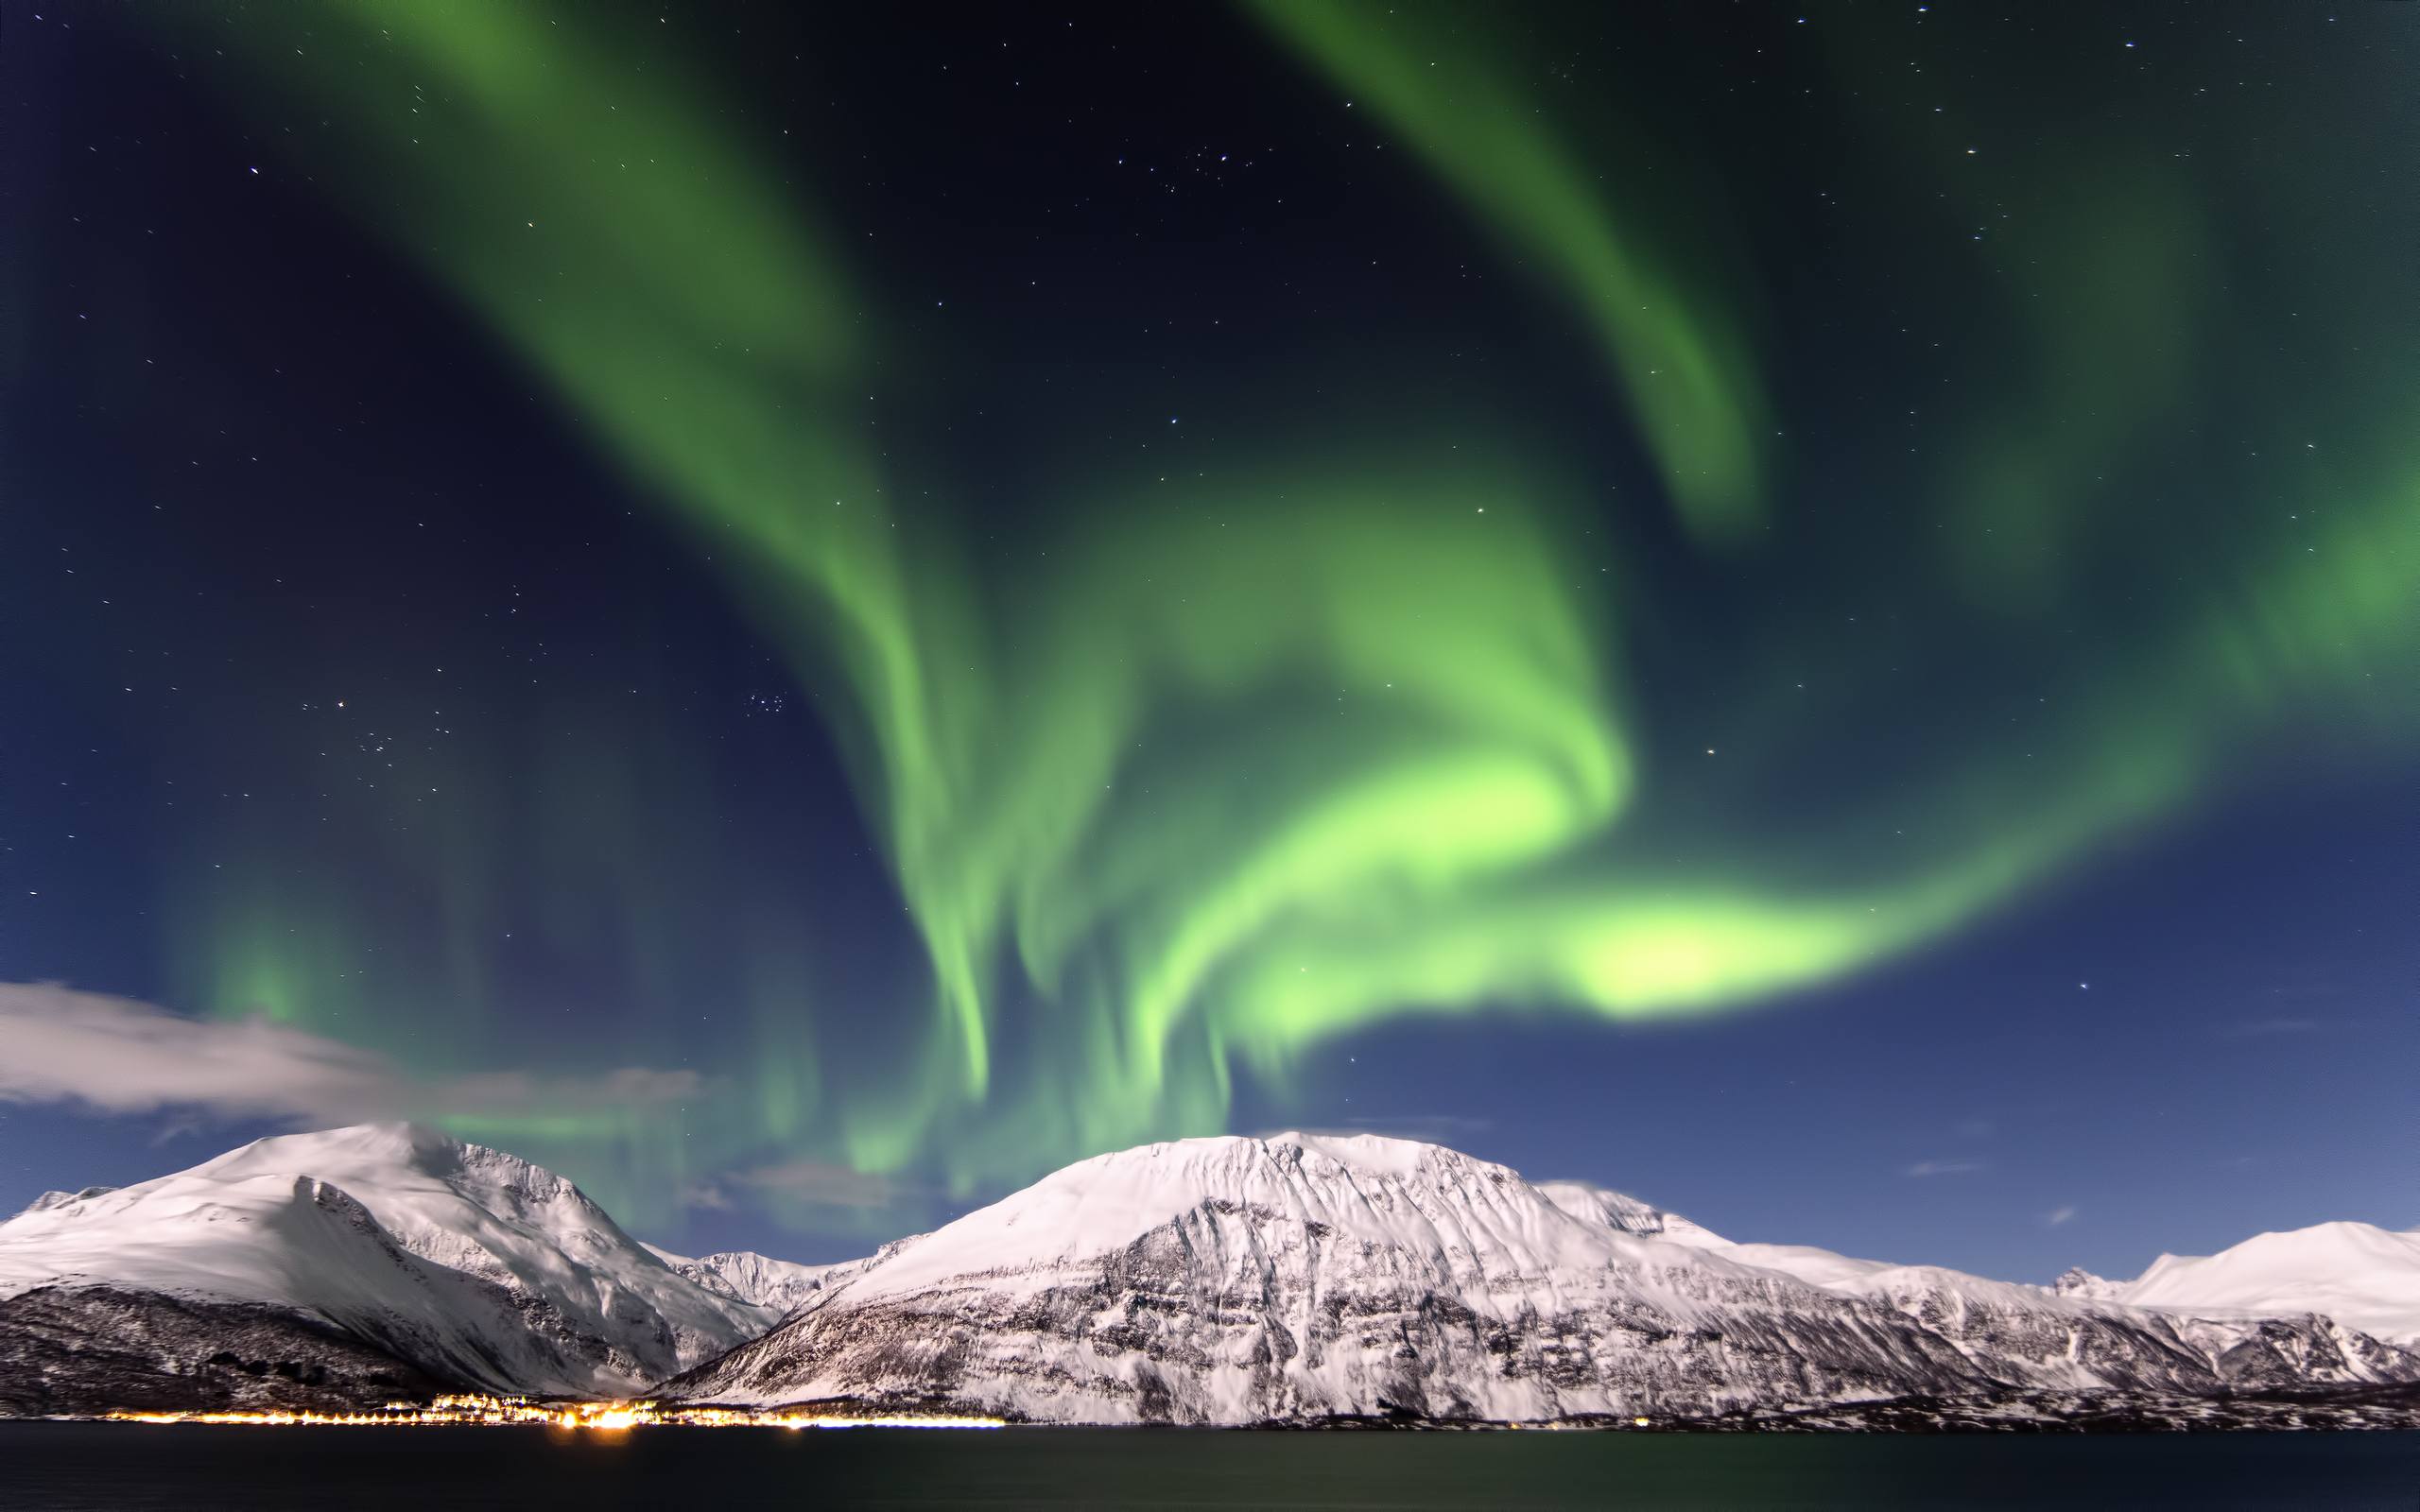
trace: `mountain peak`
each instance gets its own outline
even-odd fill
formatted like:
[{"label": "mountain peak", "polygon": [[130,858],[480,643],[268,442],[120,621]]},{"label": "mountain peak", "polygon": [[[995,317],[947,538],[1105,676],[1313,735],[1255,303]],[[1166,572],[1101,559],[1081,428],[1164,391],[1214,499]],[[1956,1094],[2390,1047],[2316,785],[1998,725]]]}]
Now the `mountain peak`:
[{"label": "mountain peak", "polygon": [[2314,1344],[2316,1320],[2280,1326],[2291,1359],[2243,1349],[2244,1326],[2194,1324],[2046,1296],[2043,1289],[1777,1246],[1734,1246],[1631,1196],[1581,1182],[1532,1184],[1509,1168],[1419,1141],[1291,1131],[1147,1144],[1078,1162],[967,1216],[826,1276],[777,1329],[659,1388],[673,1400],[768,1405],[838,1399],[963,1409],[1026,1420],[1243,1423],[1381,1416],[1523,1421],[1651,1412],[1713,1415],[1744,1400],[1812,1401],[1980,1394],[2024,1386],[2207,1394],[2268,1377],[2298,1383],[2420,1379],[2420,1357],[2360,1338],[2331,1353]]},{"label": "mountain peak", "polygon": [[1066,1170],[1098,1165],[1262,1156],[1283,1159],[1288,1152],[1318,1154],[1343,1164],[1399,1171],[1409,1170],[1426,1158],[1474,1162],[1476,1159],[1434,1143],[1374,1133],[1291,1129],[1254,1134],[1208,1135],[1159,1142],[1103,1153]]},{"label": "mountain peak", "polygon": [[459,1168],[466,1144],[435,1126],[407,1121],[388,1121],[262,1137],[207,1162],[200,1169],[230,1171],[237,1169],[311,1169],[335,1161],[349,1168],[371,1164],[408,1168],[433,1177],[443,1177]]},{"label": "mountain peak", "polygon": [[[1537,1259],[1600,1262],[1605,1246],[1630,1246],[1651,1236],[1557,1201],[1507,1167],[1435,1144],[1374,1134],[1334,1135],[1289,1130],[1262,1136],[1217,1136],[1154,1143],[1081,1160],[889,1253],[846,1282],[857,1296],[902,1294],[958,1276],[1024,1268],[1047,1269],[1116,1251],[1179,1225],[1285,1224],[1336,1242],[1415,1254],[1495,1257],[1513,1266]],[[1615,1193],[1608,1200],[1643,1215],[1654,1211]]]},{"label": "mountain peak", "polygon": [[666,1269],[562,1175],[417,1123],[378,1123],[263,1138],[187,1170],[87,1200],[68,1200],[11,1221],[0,1234],[0,1299],[41,1285],[105,1283],[219,1302],[288,1305],[346,1324],[374,1342],[408,1334],[403,1353],[439,1377],[501,1387],[575,1394],[628,1392],[762,1331],[781,1314]]},{"label": "mountain peak", "polygon": [[516,1206],[567,1203],[588,1222],[611,1226],[611,1219],[566,1177],[506,1151],[463,1141],[433,1125],[395,1120],[261,1138],[195,1168],[197,1173],[227,1177],[266,1174],[303,1174],[349,1186],[404,1185],[475,1189]]},{"label": "mountain peak", "polygon": [[2057,1295],[2089,1300],[2104,1300],[2117,1298],[2125,1289],[2125,1283],[2109,1280],[2079,1266],[2072,1266],[2055,1279],[2049,1289]]},{"label": "mountain peak", "polygon": [[2315,1312],[2391,1341],[2420,1344],[2420,1234],[2395,1232],[2366,1223],[2339,1220],[2296,1229],[2257,1234],[2212,1256],[2161,1255],[2139,1278],[2122,1287],[2121,1299],[2133,1305],[2170,1309],[2220,1309],[2245,1314],[2285,1314]]}]

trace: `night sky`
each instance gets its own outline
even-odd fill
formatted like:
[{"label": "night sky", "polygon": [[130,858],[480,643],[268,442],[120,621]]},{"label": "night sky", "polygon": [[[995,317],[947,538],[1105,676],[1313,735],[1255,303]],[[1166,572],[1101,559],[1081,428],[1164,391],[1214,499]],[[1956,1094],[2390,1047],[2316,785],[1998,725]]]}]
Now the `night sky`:
[{"label": "night sky", "polygon": [[2042,1280],[2070,1263],[2110,1273],[2328,1218],[2420,1225],[2420,7],[1244,4],[1236,8],[0,4],[0,1211],[50,1188],[142,1179],[274,1129],[410,1115],[561,1168],[656,1243],[836,1260],[933,1224],[1080,1157],[1165,1137],[1295,1126],[1401,1133],[1644,1195],[1727,1233]]}]

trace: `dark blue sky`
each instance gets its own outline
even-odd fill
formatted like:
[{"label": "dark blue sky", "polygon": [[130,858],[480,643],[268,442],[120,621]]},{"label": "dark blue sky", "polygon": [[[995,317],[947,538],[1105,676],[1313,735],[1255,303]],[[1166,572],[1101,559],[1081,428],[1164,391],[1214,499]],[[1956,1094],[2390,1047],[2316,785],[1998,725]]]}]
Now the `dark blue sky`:
[{"label": "dark blue sky", "polygon": [[[2408,541],[2414,478],[2409,240],[2409,15],[2108,8],[2031,16],[1672,9],[1540,10],[1471,43],[1607,190],[1614,219],[1745,333],[1774,422],[1770,542],[1726,555],[1675,528],[1654,459],[1554,265],[1420,154],[1417,120],[1358,117],[1241,15],[786,18],[709,8],[595,12],[599,41],[702,81],[715,126],[759,144],[782,200],[850,257],[878,392],[846,421],[901,504],[946,521],[953,551],[908,558],[911,593],[959,593],[1009,637],[1052,548],[1103,525],[1091,500],[1163,470],[1283,489],[1301,457],[1368,477],[1429,467],[1467,438],[1569,489],[1557,539],[1602,579],[1604,696],[1651,780],[1623,825],[1556,862],[1559,887],[1609,855],[1607,886],[1764,888],[1800,900],[1960,877],[2066,820],[2108,750],[2192,768],[1920,941],[1668,1021],[1582,1014],[1525,980],[1445,1005],[1392,1002],[1260,1067],[1236,1057],[1224,1127],[1372,1127],[1638,1194],[1730,1234],[2042,1280],[2072,1263],[2110,1274],[2327,1218],[2420,1224],[2411,1091],[2420,1060],[2420,613],[2363,617],[2362,605],[2420,603],[2420,562],[2372,550],[2330,583],[2313,521]],[[855,1089],[920,1087],[934,987],[862,765],[837,651],[728,546],[617,462],[612,438],[376,218],[389,189],[285,141],[320,119],[203,45],[108,8],[4,5],[0,207],[0,978],[138,1002],[146,1056],[266,1021],[362,1055],[363,1116],[420,1111],[566,1170],[656,1243],[841,1259],[1083,1152],[1017,1100],[1119,1095],[1135,1136],[1201,1131],[1200,1108],[1049,1065],[1076,1003],[997,960],[998,1081],[877,1158],[838,1113]],[[0,1210],[54,1187],[127,1183],[344,1109],[341,1094],[197,1085],[0,1043]],[[1244,729],[1228,770],[1287,772],[1305,689],[1202,714],[1173,683],[1149,689],[1177,742]],[[1936,550],[1946,531],[2035,528],[2055,569],[1997,598]],[[1988,192],[1962,187],[1968,140],[2021,165]],[[1669,779],[1720,747],[1751,777]],[[1816,684],[1815,714],[1767,695]]]}]

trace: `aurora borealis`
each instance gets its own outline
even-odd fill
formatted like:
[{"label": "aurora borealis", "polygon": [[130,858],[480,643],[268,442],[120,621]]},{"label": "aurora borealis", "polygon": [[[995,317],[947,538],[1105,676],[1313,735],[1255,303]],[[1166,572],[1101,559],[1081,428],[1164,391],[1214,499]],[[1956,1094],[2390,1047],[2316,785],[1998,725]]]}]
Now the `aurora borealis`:
[{"label": "aurora borealis", "polygon": [[[2412,350],[2411,16],[2074,11],[2018,24],[1946,7],[1571,10],[1273,2],[1179,16],[881,17],[332,1],[10,22],[60,69],[152,92],[145,121],[109,126],[60,101],[29,191],[59,249],[15,256],[10,286],[40,289],[11,401],[9,678],[42,716],[9,811],[0,981],[61,981],[230,1024],[264,1016],[402,1067],[441,1123],[551,1161],[667,1225],[675,1194],[827,1233],[867,1206],[958,1203],[1102,1149],[1243,1124],[1403,1114],[1344,1068],[1518,1034],[1617,1083],[1653,1022],[1655,1054],[1711,1065],[1910,970],[1982,982],[1995,930],[2138,865],[2189,903],[2213,828],[2314,792],[2367,815],[2420,751],[2420,429]],[[2204,1039],[2272,1016],[2147,988],[2106,1011]],[[1453,1115],[1512,1125],[1535,1092],[1491,1073]],[[2409,849],[2340,814],[2343,846],[2393,877]],[[105,789],[101,815],[66,825],[35,776]],[[2411,951],[2368,923],[2360,980],[2393,978]],[[1980,1010],[1935,1003],[1944,1036],[1984,1043]],[[2392,1035],[2410,1000],[2333,1011]]]}]

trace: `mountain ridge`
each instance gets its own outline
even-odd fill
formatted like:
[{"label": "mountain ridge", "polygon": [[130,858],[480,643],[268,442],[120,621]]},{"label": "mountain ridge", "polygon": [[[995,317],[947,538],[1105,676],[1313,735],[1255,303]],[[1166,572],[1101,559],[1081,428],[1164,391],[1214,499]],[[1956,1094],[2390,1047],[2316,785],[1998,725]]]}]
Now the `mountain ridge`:
[{"label": "mountain ridge", "polygon": [[2116,1298],[2130,1305],[2223,1313],[2250,1316],[2317,1312],[2386,1340],[2420,1348],[2420,1231],[2397,1231],[2364,1223],[2338,1220],[2293,1229],[2260,1233],[2209,1256],[2160,1255],[2137,1279],[2116,1284]]},{"label": "mountain ridge", "polygon": [[2127,1283],[2073,1271],[2044,1287],[1784,1245],[1737,1243],[1656,1206],[1586,1181],[1541,1181],[1443,1146],[1374,1135],[1277,1134],[1165,1142],[1081,1160],[950,1223],[838,1265],[804,1265],[741,1251],[689,1257],[636,1242],[568,1179],[517,1157],[410,1125],[371,1125],[266,1139],[147,1183],[45,1194],[0,1226],[0,1414],[161,1405],[290,1408],[459,1389],[763,1408],[821,1401],[855,1411],[949,1411],[1044,1422],[1678,1421],[1797,1424],[2024,1422],[2046,1412],[2167,1424],[2391,1420],[2420,1378],[2420,1352],[2306,1303],[2328,1298],[2388,1320],[2420,1268],[2420,1237],[2351,1223],[2256,1237],[2214,1257],[2167,1257]]},{"label": "mountain ridge", "polygon": [[168,1177],[33,1206],[0,1226],[0,1299],[99,1287],[112,1294],[280,1309],[333,1325],[434,1379],[482,1389],[586,1395],[629,1394],[768,1328],[780,1314],[701,1287],[662,1264],[564,1177],[518,1158],[413,1125],[385,1124],[265,1138]]},{"label": "mountain ridge", "polygon": [[2063,1297],[2047,1289],[1785,1246],[1736,1245],[1619,1194],[1569,1182],[1535,1187],[1508,1168],[1414,1141],[1290,1134],[1170,1142],[1082,1160],[928,1234],[905,1241],[821,1290],[779,1328],[660,1387],[666,1400],[761,1407],[821,1400],[927,1403],[1033,1421],[1245,1423],[1404,1418],[1525,1422],[1651,1413],[1703,1418],[1745,1407],[2041,1391],[2207,1396],[2289,1384],[2345,1385],[2420,1379],[2420,1356],[2320,1318],[2206,1320]]}]

